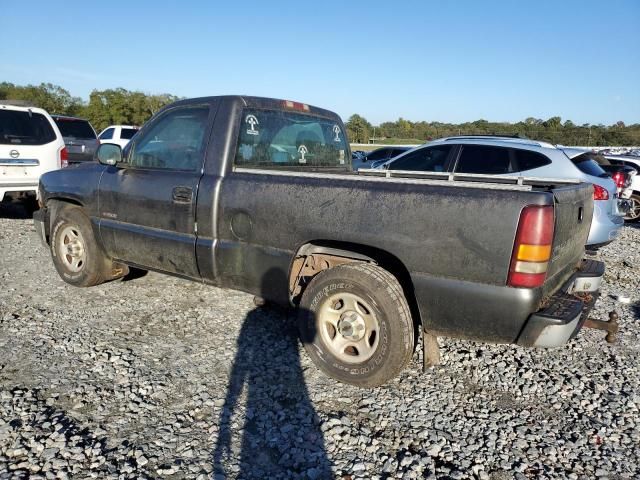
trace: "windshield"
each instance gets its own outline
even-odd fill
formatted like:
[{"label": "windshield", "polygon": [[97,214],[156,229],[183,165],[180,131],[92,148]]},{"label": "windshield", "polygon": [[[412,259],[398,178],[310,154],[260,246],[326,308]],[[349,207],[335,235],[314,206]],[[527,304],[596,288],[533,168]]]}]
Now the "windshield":
[{"label": "windshield", "polygon": [[0,144],[13,145],[42,145],[50,142],[56,139],[56,135],[51,125],[45,116],[41,114],[28,111],[0,110]]},{"label": "windshield", "polygon": [[244,109],[234,165],[244,167],[277,168],[308,167],[334,167],[347,168],[351,160],[342,124],[328,119],[306,114],[275,110]]},{"label": "windshield", "polygon": [[82,120],[58,118],[54,118],[55,121],[63,137],[66,137],[78,139],[89,139],[96,140],[96,135],[88,121]]}]

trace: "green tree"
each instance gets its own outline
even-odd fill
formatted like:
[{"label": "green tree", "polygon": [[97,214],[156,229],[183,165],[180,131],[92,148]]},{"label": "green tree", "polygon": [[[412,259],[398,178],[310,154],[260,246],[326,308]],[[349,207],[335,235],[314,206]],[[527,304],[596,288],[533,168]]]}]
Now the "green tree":
[{"label": "green tree", "polygon": [[351,142],[356,143],[368,143],[368,141],[372,127],[370,123],[363,117],[357,114],[353,114],[348,120],[345,126],[347,130],[347,135]]},{"label": "green tree", "polygon": [[170,94],[148,95],[141,92],[129,91],[122,88],[100,90],[94,90],[90,95],[89,101],[84,113],[97,130],[101,130],[111,124],[121,124],[142,125],[162,107],[179,99],[175,96]]},{"label": "green tree", "polygon": [[80,98],[71,96],[69,92],[61,87],[50,83],[42,83],[37,86],[31,85],[19,86],[3,81],[0,85],[0,99],[5,100],[22,100],[30,103],[37,107],[45,109],[52,114],[75,115],[79,114],[82,110],[82,101]]}]

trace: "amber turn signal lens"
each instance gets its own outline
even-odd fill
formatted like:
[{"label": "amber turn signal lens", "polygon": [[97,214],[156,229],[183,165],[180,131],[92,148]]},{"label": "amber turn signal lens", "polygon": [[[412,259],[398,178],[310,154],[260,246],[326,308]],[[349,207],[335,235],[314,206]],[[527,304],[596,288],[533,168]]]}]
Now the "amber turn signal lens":
[{"label": "amber turn signal lens", "polygon": [[551,255],[551,245],[537,245],[521,244],[518,249],[517,260],[533,262],[545,262],[549,260]]}]

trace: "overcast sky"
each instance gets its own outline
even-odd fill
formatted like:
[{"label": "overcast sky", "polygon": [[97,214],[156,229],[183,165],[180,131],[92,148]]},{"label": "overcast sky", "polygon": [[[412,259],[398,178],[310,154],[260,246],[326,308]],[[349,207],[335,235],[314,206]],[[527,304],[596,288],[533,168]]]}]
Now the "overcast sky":
[{"label": "overcast sky", "polygon": [[345,118],[356,112],[375,124],[401,117],[412,120],[455,122],[478,120],[517,121],[531,116],[545,119],[555,115],[579,123],[640,123],[640,1],[461,1],[451,2],[301,1],[112,1],[105,2],[0,0],[0,80],[19,84],[52,82],[87,100],[90,90],[120,87],[152,93],[170,93],[187,97],[237,93],[299,100],[336,111]]}]

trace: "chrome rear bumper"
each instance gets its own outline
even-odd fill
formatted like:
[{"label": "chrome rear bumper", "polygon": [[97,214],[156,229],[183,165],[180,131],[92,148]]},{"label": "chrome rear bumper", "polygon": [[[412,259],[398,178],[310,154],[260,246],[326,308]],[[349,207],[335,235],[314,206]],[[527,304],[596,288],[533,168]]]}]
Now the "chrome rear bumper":
[{"label": "chrome rear bumper", "polygon": [[517,340],[517,344],[524,346],[537,347],[555,347],[563,345],[576,335],[585,322],[590,311],[599,297],[599,290],[604,272],[604,263],[593,260],[583,260],[581,268],[547,301],[542,309],[530,316]]}]

